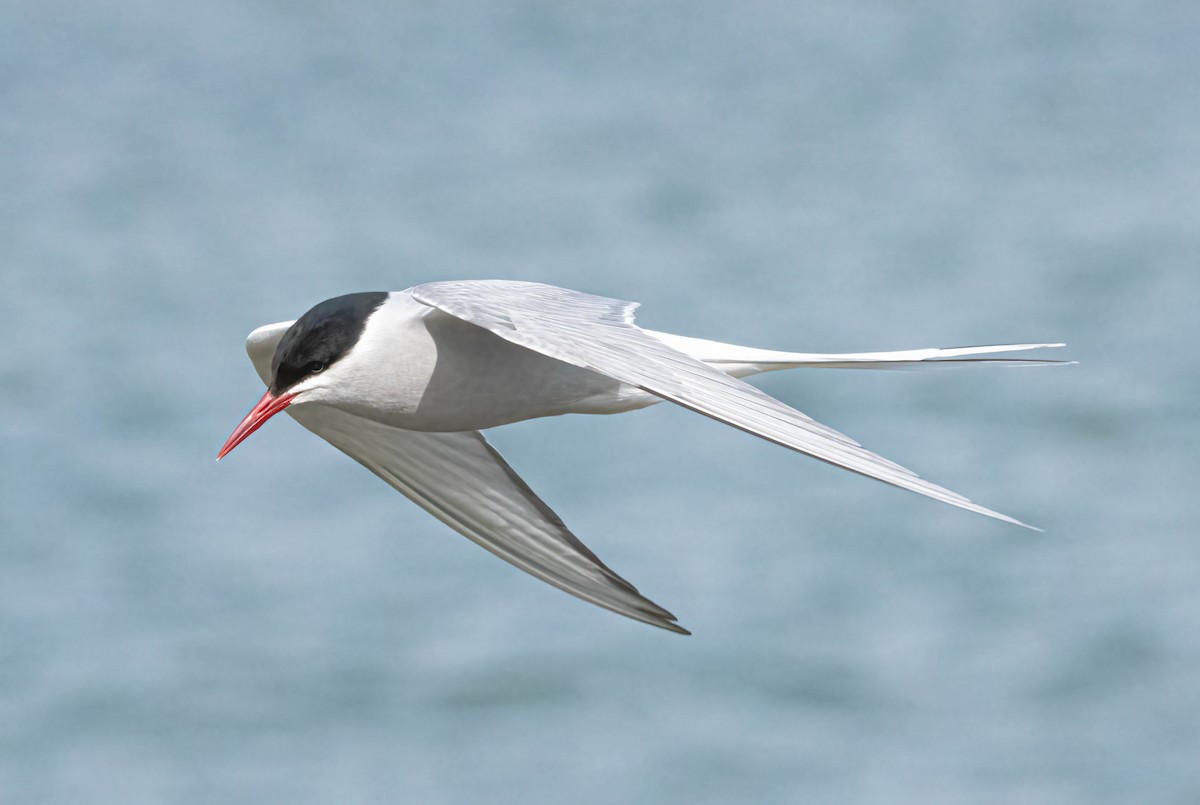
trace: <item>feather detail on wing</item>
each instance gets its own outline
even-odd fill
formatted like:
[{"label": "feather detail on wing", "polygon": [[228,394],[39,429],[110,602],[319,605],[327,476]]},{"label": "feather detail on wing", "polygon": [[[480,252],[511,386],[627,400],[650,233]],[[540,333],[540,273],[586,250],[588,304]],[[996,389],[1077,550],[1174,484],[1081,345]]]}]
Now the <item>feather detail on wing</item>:
[{"label": "feather detail on wing", "polygon": [[[300,424],[350,456],[447,525],[509,563],[570,594],[633,619],[687,635],[671,613],[642,596],[637,590],[598,559],[524,482],[479,432],[429,433],[404,430],[377,423],[328,406],[314,405],[286,409]],[[270,383],[270,361],[276,344],[291,322],[256,329],[247,340],[247,350],[264,383]]]},{"label": "feather detail on wing", "polygon": [[911,471],[865,449],[849,437],[823,425],[752,386],[674,348],[648,334],[633,323],[635,304],[546,285],[508,281],[461,281],[420,284],[409,291],[416,300],[488,330],[512,342],[570,364],[595,371],[781,445],[844,468],[976,513],[1030,528],[1024,523],[975,503],[954,492],[924,480]]}]

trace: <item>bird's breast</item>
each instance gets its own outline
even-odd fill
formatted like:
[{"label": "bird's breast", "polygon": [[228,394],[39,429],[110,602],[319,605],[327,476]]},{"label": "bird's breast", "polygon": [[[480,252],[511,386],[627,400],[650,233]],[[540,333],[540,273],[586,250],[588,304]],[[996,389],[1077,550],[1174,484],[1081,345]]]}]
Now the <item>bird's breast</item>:
[{"label": "bird's breast", "polygon": [[396,293],[370,317],[359,342],[338,368],[335,394],[321,401],[378,422],[412,430],[437,432],[479,430],[533,418],[570,413],[610,413],[644,406],[641,394],[606,376],[553,359],[510,342],[486,330],[422,304],[404,292]]}]

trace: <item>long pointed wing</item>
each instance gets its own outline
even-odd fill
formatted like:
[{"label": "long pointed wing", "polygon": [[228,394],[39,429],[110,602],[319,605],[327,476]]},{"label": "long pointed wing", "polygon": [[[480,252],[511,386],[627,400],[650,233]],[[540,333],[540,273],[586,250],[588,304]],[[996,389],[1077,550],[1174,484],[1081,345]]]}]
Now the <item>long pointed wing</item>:
[{"label": "long pointed wing", "polygon": [[633,322],[636,304],[541,284],[505,281],[430,282],[410,290],[416,300],[484,328],[509,341],[573,365],[593,370],[768,440],[844,468],[965,509],[1019,525],[1027,524],[974,503],[959,494],[919,478],[915,473],[865,449],[849,437],[823,425],[752,386],[671,347],[637,327]]},{"label": "long pointed wing", "polygon": [[[371,470],[383,480],[455,530],[511,564],[572,595],[631,618],[678,633],[688,634],[671,613],[650,601],[597,558],[532,491],[479,432],[425,433],[392,428],[327,406],[297,406],[286,410],[302,425]],[[275,345],[291,322],[257,329],[247,340],[247,351],[264,382],[270,381],[270,361]]]}]

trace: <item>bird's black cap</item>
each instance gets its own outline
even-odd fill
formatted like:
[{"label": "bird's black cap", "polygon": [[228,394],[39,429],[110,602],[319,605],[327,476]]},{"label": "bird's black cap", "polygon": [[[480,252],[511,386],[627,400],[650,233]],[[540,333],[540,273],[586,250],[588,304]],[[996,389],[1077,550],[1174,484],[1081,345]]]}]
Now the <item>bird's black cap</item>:
[{"label": "bird's black cap", "polygon": [[364,331],[368,317],[388,298],[388,292],[360,292],[341,296],[326,300],[313,307],[292,325],[281,338],[272,361],[272,381],[270,388],[271,394],[278,395],[313,374],[320,372],[340,359],[352,349]]}]

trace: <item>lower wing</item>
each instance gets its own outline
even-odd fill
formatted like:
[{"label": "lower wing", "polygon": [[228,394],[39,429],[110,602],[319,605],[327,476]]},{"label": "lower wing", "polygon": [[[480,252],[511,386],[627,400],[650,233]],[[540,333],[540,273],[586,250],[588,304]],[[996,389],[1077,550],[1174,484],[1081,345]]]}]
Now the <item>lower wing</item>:
[{"label": "lower wing", "polygon": [[[671,613],[641,595],[638,590],[599,560],[525,483],[479,432],[428,433],[404,430],[377,423],[328,406],[314,405],[286,409],[296,421],[364,466],[447,525],[509,563],[570,594],[633,619],[682,634],[688,634]],[[270,361],[275,345],[291,322],[256,329],[247,340],[247,351],[264,382],[270,381]]]}]

